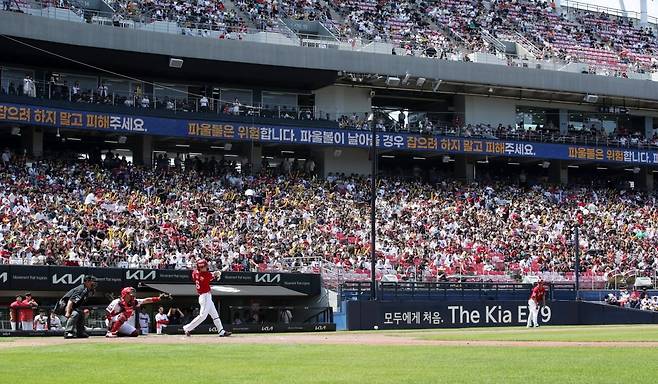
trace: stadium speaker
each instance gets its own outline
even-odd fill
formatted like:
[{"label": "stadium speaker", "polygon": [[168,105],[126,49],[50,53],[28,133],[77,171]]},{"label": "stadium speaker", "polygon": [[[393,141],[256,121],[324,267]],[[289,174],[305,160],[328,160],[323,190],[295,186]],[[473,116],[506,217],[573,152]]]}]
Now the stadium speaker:
[{"label": "stadium speaker", "polygon": [[226,143],[224,146],[224,150],[226,151],[230,151],[232,148],[232,144],[230,143]]},{"label": "stadium speaker", "polygon": [[386,85],[389,86],[396,86],[400,84],[400,78],[396,77],[388,77],[386,80]]},{"label": "stadium speaker", "polygon": [[176,68],[178,69],[182,68],[183,64],[184,61],[182,59],[174,58],[170,58],[169,62],[169,66],[172,68]]},{"label": "stadium speaker", "polygon": [[588,103],[595,103],[597,102],[599,97],[596,95],[591,95],[589,94],[585,96],[583,100]]},{"label": "stadium speaker", "polygon": [[119,144],[125,144],[127,140],[127,137],[125,136],[119,136],[117,140]]},{"label": "stadium speaker", "polygon": [[425,83],[426,79],[422,77],[421,77],[417,79],[416,84],[417,87],[423,87],[424,83]]},{"label": "stadium speaker", "polygon": [[333,153],[334,157],[340,157],[342,154],[342,150],[340,149],[335,149]]}]

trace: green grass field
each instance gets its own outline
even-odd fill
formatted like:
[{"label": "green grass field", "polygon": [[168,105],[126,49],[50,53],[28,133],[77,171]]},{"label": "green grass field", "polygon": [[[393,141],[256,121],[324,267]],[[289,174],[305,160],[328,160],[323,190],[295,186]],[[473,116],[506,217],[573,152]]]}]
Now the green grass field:
[{"label": "green grass field", "polygon": [[[634,347],[604,346],[530,346],[358,345],[264,344],[258,342],[258,337],[251,336],[252,344],[222,344],[221,340],[208,344],[183,343],[157,344],[134,342],[111,342],[79,343],[23,347],[11,347],[12,342],[20,343],[17,339],[5,339],[4,347],[0,347],[0,383],[113,383],[336,383],[604,383],[628,381],[635,383],[654,383],[658,381],[658,347],[644,345],[640,342]],[[619,341],[658,341],[658,326],[548,327],[530,330],[517,328],[383,332],[377,334],[400,338],[427,340],[473,340]],[[329,339],[333,335],[317,335]]]}]

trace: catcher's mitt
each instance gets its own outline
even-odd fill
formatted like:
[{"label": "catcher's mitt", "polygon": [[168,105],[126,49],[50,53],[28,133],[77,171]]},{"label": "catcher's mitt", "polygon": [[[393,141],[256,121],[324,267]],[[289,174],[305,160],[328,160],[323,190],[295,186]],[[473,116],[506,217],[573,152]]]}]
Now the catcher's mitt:
[{"label": "catcher's mitt", "polygon": [[159,295],[159,299],[162,300],[172,300],[172,296],[170,294],[166,293],[162,293]]}]

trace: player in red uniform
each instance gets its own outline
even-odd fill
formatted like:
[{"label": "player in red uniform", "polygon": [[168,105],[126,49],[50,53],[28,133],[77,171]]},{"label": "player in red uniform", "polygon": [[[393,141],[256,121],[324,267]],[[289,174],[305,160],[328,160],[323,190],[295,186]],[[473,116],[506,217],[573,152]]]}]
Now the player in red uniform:
[{"label": "player in red uniform", "polygon": [[23,296],[17,295],[15,301],[10,304],[10,320],[11,330],[14,331],[18,330],[18,324],[20,323],[19,316],[19,312],[22,307]]},{"label": "player in red uniform", "polygon": [[162,299],[171,297],[165,293],[159,296],[142,299],[136,299],[136,289],[132,287],[127,287],[122,289],[120,298],[113,300],[106,309],[107,322],[108,326],[108,331],[105,337],[113,338],[119,336],[130,336],[135,337],[139,335],[139,331],[134,326],[134,313],[136,309],[143,305],[154,303],[158,303]]},{"label": "player in red uniform", "polygon": [[192,272],[192,278],[199,296],[200,311],[198,316],[194,318],[191,322],[183,327],[186,336],[190,336],[192,331],[205,320],[208,315],[210,315],[218,331],[219,337],[226,337],[231,335],[231,332],[224,330],[223,326],[216,308],[212,300],[210,282],[221,277],[221,272],[219,271],[212,273],[208,271],[208,262],[204,259],[197,260],[197,269]]},{"label": "player in red uniform", "polygon": [[527,323],[527,327],[539,327],[538,316],[541,306],[545,305],[545,290],[544,285],[542,280],[539,280],[535,287],[532,290],[531,295],[528,301],[529,311]]},{"label": "player in red uniform", "polygon": [[22,302],[19,311],[19,319],[21,322],[21,329],[24,331],[30,331],[34,329],[34,324],[33,326],[34,318],[34,309],[36,309],[38,305],[36,301],[32,297],[31,293],[26,293],[25,298]]}]

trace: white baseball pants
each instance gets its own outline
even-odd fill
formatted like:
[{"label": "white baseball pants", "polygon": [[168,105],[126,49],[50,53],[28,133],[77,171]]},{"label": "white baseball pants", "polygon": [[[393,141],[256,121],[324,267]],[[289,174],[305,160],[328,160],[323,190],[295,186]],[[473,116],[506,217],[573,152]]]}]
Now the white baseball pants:
[{"label": "white baseball pants", "polygon": [[212,296],[210,292],[208,292],[200,295],[198,301],[200,306],[200,310],[199,315],[194,318],[189,324],[182,327],[185,332],[190,332],[193,330],[205,320],[208,315],[210,315],[213,322],[216,327],[219,333],[223,328],[218,312],[212,300]]},{"label": "white baseball pants", "polygon": [[22,321],[21,324],[21,329],[25,331],[29,331],[33,330],[33,322],[31,321]]},{"label": "white baseball pants", "polygon": [[534,300],[530,299],[528,301],[529,312],[527,322],[527,327],[532,327],[534,323],[535,327],[539,326],[538,319],[539,310],[539,306]]},{"label": "white baseball pants", "polygon": [[[120,326],[118,332],[116,332],[120,335],[129,336],[133,334],[136,330],[134,326],[135,320],[134,314]],[[118,318],[122,314],[118,314],[111,318],[110,329],[112,324],[119,319]]]}]

